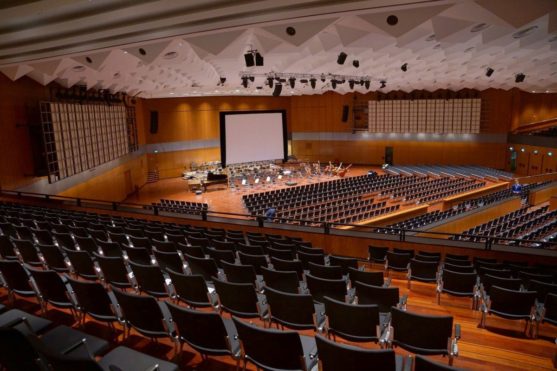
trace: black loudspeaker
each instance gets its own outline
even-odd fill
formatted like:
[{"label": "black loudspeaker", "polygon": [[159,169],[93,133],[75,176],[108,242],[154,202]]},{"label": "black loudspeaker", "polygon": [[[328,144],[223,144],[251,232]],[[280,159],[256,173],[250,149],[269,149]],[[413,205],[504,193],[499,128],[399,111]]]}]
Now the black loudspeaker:
[{"label": "black loudspeaker", "polygon": [[158,111],[151,111],[150,114],[150,133],[152,134],[156,134],[158,131]]},{"label": "black loudspeaker", "polygon": [[343,107],[342,114],[342,122],[346,122],[348,121],[349,111],[349,107],[348,105],[344,105]]}]

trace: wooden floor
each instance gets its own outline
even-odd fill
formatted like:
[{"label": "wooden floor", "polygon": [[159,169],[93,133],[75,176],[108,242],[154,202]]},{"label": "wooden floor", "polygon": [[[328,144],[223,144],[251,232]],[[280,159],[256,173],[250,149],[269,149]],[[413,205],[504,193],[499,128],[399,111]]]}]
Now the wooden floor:
[{"label": "wooden floor", "polygon": [[[460,356],[455,359],[454,366],[474,370],[553,370],[552,360],[557,350],[554,341],[557,334],[557,328],[547,325],[541,325],[539,339],[528,339],[523,336],[524,322],[506,320],[492,317],[488,318],[486,329],[478,328],[481,313],[471,310],[471,299],[442,296],[441,305],[437,305],[435,298],[435,288],[434,284],[412,283],[411,289],[407,288],[406,280],[399,274],[393,278],[392,286],[400,287],[401,294],[408,294],[408,311],[437,315],[452,315],[455,322],[462,326],[462,337],[459,343]],[[161,340],[157,343],[151,341],[134,332],[125,342],[121,341],[122,330],[118,330],[119,342],[111,341],[112,345],[125,345],[149,354],[177,362],[182,370],[233,370],[235,363],[230,357],[210,357],[204,362],[200,355],[185,344],[181,360],[173,359],[173,348],[170,340]],[[112,336],[108,327],[101,323],[89,320],[82,330],[91,334],[103,337],[110,341]],[[75,325],[69,312],[50,308],[45,316],[59,324]],[[16,307],[40,315],[39,308],[34,299],[17,299]],[[5,289],[0,289],[0,301],[5,304],[8,300]],[[377,344],[370,343],[358,345],[368,348],[379,349]],[[430,357],[446,364],[448,359],[440,356]],[[408,355],[403,349],[395,349],[397,354]],[[313,335],[313,331],[303,331],[302,334]],[[255,369],[251,365],[248,369]]]}]

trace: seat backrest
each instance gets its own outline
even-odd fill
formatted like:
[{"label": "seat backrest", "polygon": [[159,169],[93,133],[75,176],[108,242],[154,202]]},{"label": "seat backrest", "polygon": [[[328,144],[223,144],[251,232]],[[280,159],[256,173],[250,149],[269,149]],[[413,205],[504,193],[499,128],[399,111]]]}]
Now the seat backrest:
[{"label": "seat backrest", "polygon": [[439,263],[432,261],[422,261],[415,258],[410,259],[411,278],[426,280],[434,280],[436,279]]},{"label": "seat backrest", "polygon": [[205,253],[203,252],[203,248],[200,246],[190,246],[184,243],[182,243],[178,242],[177,244],[176,242],[177,249],[183,253],[185,255],[187,255],[199,258],[205,258]]},{"label": "seat backrest", "polygon": [[502,313],[511,315],[528,317],[531,312],[532,308],[535,304],[537,293],[533,291],[525,291],[511,290],[496,286],[491,286],[488,292],[491,304],[490,309]]},{"label": "seat backrest", "polygon": [[485,291],[489,291],[491,286],[497,286],[505,288],[512,290],[519,290],[522,284],[522,280],[517,278],[516,279],[512,278],[499,277],[488,274],[484,274],[480,279],[480,283],[481,282]]},{"label": "seat backrest", "polygon": [[211,305],[208,298],[208,288],[202,275],[186,275],[167,268],[167,272],[171,280],[178,299],[194,307],[206,307]]},{"label": "seat backrest", "polygon": [[350,281],[352,282],[352,286],[355,281],[358,281],[369,285],[380,286],[384,285],[384,277],[383,272],[379,271],[362,271],[358,269],[350,268],[348,270]]},{"label": "seat backrest", "polygon": [[388,263],[388,267],[390,268],[403,270],[407,269],[407,267],[410,261],[411,257],[410,253],[400,253],[388,251],[386,255],[386,258]]},{"label": "seat backrest", "polygon": [[12,239],[13,243],[14,243],[15,247],[19,252],[23,261],[27,263],[37,263],[41,261],[38,255],[38,252],[34,245],[32,241],[28,240],[20,239]]},{"label": "seat backrest", "polygon": [[263,255],[264,253],[264,246],[262,245],[253,245],[251,244],[249,245],[242,242],[239,242],[237,245],[238,252],[242,252],[246,254],[255,255]]},{"label": "seat backrest", "polygon": [[340,266],[328,266],[312,263],[314,262],[309,262],[308,266],[310,274],[316,277],[327,279],[343,279],[343,268]]},{"label": "seat backrest", "polygon": [[453,316],[439,316],[423,315],[401,310],[393,307],[391,311],[392,319],[391,323],[394,329],[394,343],[409,351],[420,354],[447,354],[448,339],[452,336]]},{"label": "seat backrest", "polygon": [[256,271],[257,274],[262,274],[260,267],[264,266],[265,267],[269,266],[267,265],[267,259],[265,255],[256,255],[244,254],[241,250],[238,254],[241,263],[247,265],[252,265]]},{"label": "seat backrest", "polygon": [[477,282],[477,277],[476,273],[465,273],[455,272],[447,269],[443,269],[442,273],[443,289],[457,294],[459,293],[463,294],[473,294],[474,288]]},{"label": "seat backrest", "polygon": [[99,265],[103,275],[105,282],[112,284],[118,287],[131,287],[128,277],[128,271],[126,267],[125,262],[123,257],[107,257],[94,253],[96,260]]},{"label": "seat backrest", "polygon": [[33,279],[37,286],[43,299],[50,302],[70,305],[71,303],[68,298],[66,287],[59,274],[52,270],[44,270],[28,269],[32,275]]},{"label": "seat backrest", "polygon": [[414,359],[414,371],[464,371],[464,369],[454,367],[439,363],[422,356],[416,355]]},{"label": "seat backrest", "polygon": [[544,318],[547,318],[553,321],[554,323],[557,322],[557,294],[553,293],[548,293],[545,298],[544,301],[544,307],[545,309]]},{"label": "seat backrest", "polygon": [[71,250],[64,248],[63,250],[66,254],[75,272],[80,276],[87,279],[96,279],[97,275],[95,270],[93,261],[90,255],[85,251],[81,251]]},{"label": "seat backrest", "polygon": [[[129,262],[133,262],[135,263],[147,265],[151,264],[151,257],[149,252],[146,248],[142,247],[133,247],[124,245],[124,249],[128,257]],[[112,256],[114,255],[109,255]]]},{"label": "seat backrest", "polygon": [[397,371],[395,353],[392,349],[365,349],[335,342],[328,339],[320,335],[316,335],[315,338],[319,356],[320,370],[325,371],[335,371],[339,370],[352,371],[357,371],[362,370],[363,365],[368,365],[374,369],[385,371]]},{"label": "seat backrest", "polygon": [[218,268],[214,259],[208,258],[200,258],[192,256],[186,254],[185,259],[192,274],[199,274],[203,276],[206,281],[211,281],[213,276],[218,276]]},{"label": "seat backrest", "polygon": [[538,302],[543,303],[545,299],[547,294],[557,294],[557,284],[553,284],[535,280],[529,280],[526,288],[530,291],[537,291],[537,296]]},{"label": "seat backrest", "polygon": [[179,335],[179,336],[191,346],[202,353],[211,353],[230,352],[227,339],[228,334],[221,316],[215,312],[208,312],[195,310],[176,305],[169,302],[165,302],[168,308]]},{"label": "seat backrest", "polygon": [[461,265],[449,263],[450,262],[446,262],[442,265],[444,270],[449,270],[454,272],[465,273],[475,273],[476,271],[475,267],[471,264],[466,263],[466,264]]},{"label": "seat backrest", "polygon": [[176,251],[172,252],[165,252],[159,251],[156,247],[152,250],[158,264],[163,270],[167,269],[171,269],[178,272],[183,271],[183,262],[180,256]]},{"label": "seat backrest", "polygon": [[29,278],[25,270],[19,261],[0,260],[0,271],[9,289],[17,291],[33,291],[29,283]]},{"label": "seat backrest", "polygon": [[164,326],[164,317],[157,301],[154,297],[150,296],[137,295],[124,292],[117,288],[113,287],[113,291],[120,306],[123,313],[124,318],[126,322],[141,333],[147,335],[152,334],[156,335],[162,333],[166,333],[166,330]]},{"label": "seat backrest", "polygon": [[358,299],[358,304],[373,304],[378,305],[379,311],[383,313],[391,311],[391,307],[396,306],[400,300],[398,287],[384,287],[368,285],[357,281],[352,284],[356,290],[356,295]]},{"label": "seat backrest", "polygon": [[377,338],[376,326],[380,325],[379,308],[377,305],[365,304],[350,304],[327,297],[324,298],[325,312],[327,315],[329,331],[346,339],[354,341],[369,341]]},{"label": "seat backrest", "polygon": [[213,282],[223,308],[232,313],[238,316],[248,318],[258,317],[259,315],[257,304],[258,300],[253,284],[243,283],[234,283],[222,281],[214,277],[213,278]]},{"label": "seat backrest", "polygon": [[331,266],[338,266],[342,267],[343,273],[344,274],[348,274],[348,269],[351,268],[358,269],[358,259],[355,258],[343,257],[331,255],[330,257],[329,255],[329,261]]},{"label": "seat backrest", "polygon": [[388,247],[377,247],[369,245],[368,248],[369,258],[370,260],[375,262],[384,263],[386,256],[387,251],[389,250]]},{"label": "seat backrest", "polygon": [[240,265],[229,263],[225,261],[221,262],[223,270],[226,276],[228,282],[241,283],[254,283],[256,280],[256,273],[254,267],[251,265]]},{"label": "seat backrest", "polygon": [[267,301],[270,306],[270,308],[272,319],[279,323],[288,327],[299,329],[307,329],[315,327],[314,317],[315,309],[312,296],[304,294],[295,294],[279,291],[266,286],[265,291]]},{"label": "seat backrest", "polygon": [[271,262],[275,270],[284,271],[295,271],[298,276],[298,280],[303,281],[304,268],[301,261],[297,260],[285,260],[273,257],[271,257]]},{"label": "seat backrest", "polygon": [[309,269],[309,263],[311,262],[316,264],[323,265],[325,264],[325,256],[322,254],[310,254],[299,251],[298,252],[298,258],[302,263],[304,269]]},{"label": "seat backrest", "polygon": [[324,297],[326,296],[342,301],[344,301],[347,293],[346,282],[342,279],[333,280],[316,277],[310,274],[307,274],[306,277],[307,286],[312,296],[314,301],[318,302],[323,303]]},{"label": "seat backrest", "polygon": [[230,263],[234,263],[236,259],[236,255],[233,251],[227,250],[220,250],[212,248],[203,248],[203,250],[210,258],[214,259],[214,260],[217,265],[217,266],[222,268],[222,261],[224,261]]},{"label": "seat backrest", "polygon": [[66,275],[66,277],[75,294],[79,306],[84,312],[95,316],[110,317],[114,316],[111,306],[112,303],[104,287],[100,283],[77,280],[72,279]]},{"label": "seat backrest", "polygon": [[295,294],[299,292],[299,282],[297,273],[293,271],[283,271],[273,270],[263,267],[261,267],[265,284],[268,287],[281,291]]},{"label": "seat backrest", "polygon": [[13,248],[13,245],[10,239],[7,235],[0,235],[0,256],[4,259],[12,259],[16,258],[16,254]]},{"label": "seat backrest", "polygon": [[98,252],[98,247],[95,241],[96,240],[91,237],[86,237],[74,236],[75,240],[80,249],[80,250],[88,252],[91,254],[94,252]]},{"label": "seat backrest", "polygon": [[155,265],[148,265],[138,264],[131,261],[130,260],[129,265],[133,272],[138,284],[140,290],[148,293],[152,295],[160,296],[164,296],[167,292],[165,281],[164,277],[161,270],[159,266]]},{"label": "seat backrest", "polygon": [[263,368],[291,370],[297,370],[304,369],[303,358],[304,354],[299,334],[294,331],[282,331],[270,329],[264,329],[245,322],[233,317],[233,318],[246,358],[260,367]]},{"label": "seat backrest", "polygon": [[294,250],[288,249],[284,250],[270,247],[267,247],[266,250],[267,254],[271,257],[273,257],[285,260],[293,260],[295,255],[293,251]]},{"label": "seat backrest", "polygon": [[508,269],[494,269],[480,265],[477,269],[478,273],[481,277],[488,274],[492,276],[494,276],[502,278],[511,278],[512,274],[512,271]]},{"label": "seat backrest", "polygon": [[460,261],[469,262],[469,256],[467,255],[449,254],[445,254],[445,258],[444,258],[446,262],[453,261]]},{"label": "seat backrest", "polygon": [[553,275],[550,274],[536,273],[521,271],[519,273],[519,278],[521,278],[526,286],[530,280],[535,280],[548,283],[553,283]]},{"label": "seat backrest", "polygon": [[176,243],[172,241],[164,241],[156,239],[152,239],[152,244],[154,248],[161,252],[176,252],[177,250]]},{"label": "seat backrest", "polygon": [[68,269],[65,263],[64,257],[59,248],[55,245],[48,245],[38,244],[37,246],[39,250],[43,256],[47,265],[52,269],[59,271],[67,271]]}]

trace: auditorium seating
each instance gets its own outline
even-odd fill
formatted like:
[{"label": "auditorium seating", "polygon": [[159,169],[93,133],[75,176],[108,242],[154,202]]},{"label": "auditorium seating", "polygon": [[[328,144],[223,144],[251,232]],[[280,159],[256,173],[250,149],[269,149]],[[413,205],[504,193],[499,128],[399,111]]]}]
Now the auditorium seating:
[{"label": "auditorium seating", "polygon": [[[206,229],[181,225],[105,216],[91,213],[71,212],[60,209],[38,208],[12,204],[0,204],[4,215],[12,215],[10,225],[23,215],[32,213],[37,220],[47,214],[54,219],[73,219],[95,225],[95,231],[106,231],[107,242],[121,246],[122,241],[144,243],[149,257],[147,264],[137,263],[127,257],[126,249],[115,249],[119,256],[103,256],[103,248],[108,246],[89,236],[73,236],[73,230],[69,235],[72,239],[81,238],[80,241],[94,241],[90,249],[76,250],[79,246],[74,244],[68,248],[62,247],[53,232],[53,245],[65,260],[73,253],[82,254],[85,270],[78,264],[67,264],[69,272],[75,277],[84,274],[89,281],[66,277],[67,284],[75,293],[76,300],[71,304],[78,315],[77,320],[82,323],[86,315],[114,326],[118,319],[127,322],[128,331],[132,327],[149,337],[169,338],[172,343],[176,340],[168,331],[172,326],[166,328],[153,326],[153,321],[169,323],[173,317],[163,301],[181,303],[174,315],[178,318],[187,310],[195,317],[197,308],[220,307],[242,317],[261,318],[267,319],[266,300],[270,305],[270,320],[290,328],[296,328],[296,321],[291,321],[280,310],[280,303],[286,303],[285,295],[309,301],[312,312],[304,323],[311,329],[318,331],[322,326],[328,300],[347,310],[376,307],[382,313],[394,311],[393,306],[404,308],[407,297],[400,298],[398,288],[382,287],[385,282],[381,272],[364,272],[356,268],[362,263],[354,259],[340,256],[325,256],[322,249],[310,247],[308,243],[290,237],[259,234],[244,234],[231,231]],[[473,267],[489,278],[488,270],[504,270],[514,276],[513,283],[520,279],[523,285],[534,284],[539,277],[554,281],[554,275],[550,268],[490,261],[485,259],[475,259]],[[271,287],[275,279],[287,271],[300,294],[284,292],[256,283],[262,279],[255,274],[256,268],[252,265],[237,265],[244,255],[236,243],[228,244],[228,236],[242,238],[247,247],[250,240],[262,243],[261,254],[250,263],[256,264]],[[8,238],[1,252],[0,268],[10,264],[19,271],[20,278],[12,279],[10,274],[1,270],[7,288],[13,292],[20,282],[35,282],[34,273],[37,269],[23,267],[17,256],[11,260],[4,259],[13,256],[9,244],[13,242]],[[439,264],[440,255],[419,251],[409,263],[415,278],[422,278],[417,265],[412,267],[414,261],[434,266]],[[206,351],[210,355],[210,351],[202,347],[204,341],[209,345],[211,340],[207,338],[196,338],[191,333],[187,334],[183,326],[180,338],[180,346],[186,343],[201,352]],[[317,270],[311,270],[316,264],[304,259],[307,255],[319,257],[318,266],[320,274],[339,269],[340,279],[322,279],[312,276]],[[192,247],[185,244],[188,237],[193,243],[202,241],[208,247],[200,247],[202,256],[198,258],[182,253],[180,247]],[[150,237],[133,236],[140,227],[144,230],[162,230],[162,245],[153,243]],[[238,346],[214,346],[216,354],[230,354],[233,360],[249,356],[239,354]],[[239,289],[233,284],[237,271],[246,267],[250,268],[249,281]],[[216,255],[215,260],[205,256],[209,249],[233,254],[235,260],[223,263]],[[396,249],[391,252],[374,248],[369,251],[379,258],[408,251],[403,257],[410,259],[412,251]],[[266,255],[274,249],[268,246],[280,247],[289,252],[291,259],[282,259]],[[329,332],[342,336],[352,333],[340,324],[333,321],[329,325]],[[160,255],[159,246],[166,253],[178,258],[176,268],[182,268],[187,265],[187,269],[175,271],[171,268],[172,263],[164,263],[166,256]],[[448,256],[442,264],[446,267],[453,263],[468,263],[466,257]],[[347,304],[353,297],[352,289],[347,290],[347,277],[356,293],[356,304]],[[35,297],[37,292],[31,287],[20,289],[30,297]],[[168,235],[181,236],[183,243],[175,243],[166,239]],[[227,337],[236,334],[230,323],[225,321]],[[38,255],[42,255],[39,244],[27,239],[36,250]],[[46,274],[64,274],[64,270],[56,271],[40,270]],[[122,292],[118,287],[132,287],[136,292]],[[206,312],[213,314],[211,321],[219,323],[219,313]],[[241,306],[248,302],[247,295],[251,297],[250,311]],[[45,259],[41,268],[50,268],[50,262]],[[140,315],[134,312],[136,307],[144,308]],[[314,349],[312,355],[314,361],[320,358]],[[53,258],[54,265],[61,269],[59,260]],[[303,282],[304,277],[308,282],[309,294]],[[447,280],[448,271],[445,267],[443,280]],[[332,309],[328,309],[332,319],[336,312]],[[301,305],[290,305],[299,312]],[[113,313],[113,308],[121,308],[122,312]],[[190,272],[205,274],[206,278],[201,275],[189,275]],[[403,346],[403,339],[393,339]],[[317,323],[312,320],[314,313],[318,319]],[[278,300],[270,299],[275,292]],[[551,290],[552,284],[547,284],[546,290]],[[48,300],[43,292],[41,300]],[[112,237],[121,243],[111,242]],[[310,269],[313,274],[307,274],[306,269]],[[178,322],[174,318],[174,326],[178,326]],[[406,269],[404,262],[399,268]],[[45,286],[36,285],[46,291]],[[1,223],[8,223],[4,217]],[[78,228],[75,233],[83,233]],[[443,287],[449,288],[445,281]],[[83,223],[71,223],[75,226]],[[2,256],[5,251],[9,256]],[[188,310],[183,305],[193,308]],[[383,313],[380,318],[387,318]],[[158,300],[152,295],[159,296]],[[239,340],[243,341],[240,333]]]}]

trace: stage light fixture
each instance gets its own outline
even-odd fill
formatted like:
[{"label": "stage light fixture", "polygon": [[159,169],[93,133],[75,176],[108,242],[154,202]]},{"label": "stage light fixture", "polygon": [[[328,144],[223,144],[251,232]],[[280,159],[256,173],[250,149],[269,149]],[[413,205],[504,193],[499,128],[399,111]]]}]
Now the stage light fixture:
[{"label": "stage light fixture", "polygon": [[255,61],[253,53],[250,51],[244,54],[244,55],[246,67],[252,67],[255,65]]},{"label": "stage light fixture", "polygon": [[386,86],[386,82],[385,80],[381,80],[380,83],[381,84],[380,88],[385,88]]},{"label": "stage light fixture", "polygon": [[255,65],[258,66],[263,66],[264,64],[264,59],[262,55],[259,52],[255,51]]},{"label": "stage light fixture", "polygon": [[268,86],[271,88],[273,88],[274,80],[272,77],[268,77],[267,80]]},{"label": "stage light fixture", "polygon": [[323,82],[323,84],[326,80],[326,78],[324,74],[322,74],[321,77],[321,82]]},{"label": "stage light fixture", "polygon": [[248,86],[248,77],[246,76],[244,76],[241,78],[242,82],[242,86],[245,88],[249,87]]},{"label": "stage light fixture", "polygon": [[275,96],[280,96],[282,91],[282,84],[280,83],[278,83],[274,85],[274,89],[272,95]]},{"label": "stage light fixture", "polygon": [[408,68],[408,64],[406,63],[405,63],[400,67],[403,72],[406,72]]},{"label": "stage light fixture", "polygon": [[488,67],[486,71],[486,76],[488,77],[492,76],[493,72],[494,74],[494,69],[493,69],[489,67]]},{"label": "stage light fixture", "polygon": [[318,81],[314,78],[311,78],[310,80],[310,84],[313,90],[314,88],[315,90],[316,85],[316,81]]},{"label": "stage light fixture", "polygon": [[367,80],[364,82],[365,88],[369,90],[370,86],[370,82],[371,81]]},{"label": "stage light fixture", "polygon": [[336,89],[337,83],[337,81],[335,80],[331,80],[331,85],[333,89]]},{"label": "stage light fixture", "polygon": [[289,80],[289,84],[292,89],[295,87],[296,78],[292,77],[290,77]]},{"label": "stage light fixture", "polygon": [[249,76],[249,80],[252,82],[254,82],[255,78],[254,76]]},{"label": "stage light fixture", "polygon": [[357,60],[353,60],[353,63],[352,63],[355,68],[359,68],[359,61]]},{"label": "stage light fixture", "polygon": [[349,80],[349,85],[350,89],[354,89],[354,80]]},{"label": "stage light fixture", "polygon": [[220,77],[220,85],[224,85],[224,84],[226,81],[226,77]]},{"label": "stage light fixture", "polygon": [[525,74],[521,73],[520,73],[515,76],[515,82],[518,83],[523,82],[525,78]]},{"label": "stage light fixture", "polygon": [[347,57],[347,54],[343,52],[342,52],[338,55],[337,62],[337,63],[341,65],[344,64]]}]

